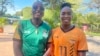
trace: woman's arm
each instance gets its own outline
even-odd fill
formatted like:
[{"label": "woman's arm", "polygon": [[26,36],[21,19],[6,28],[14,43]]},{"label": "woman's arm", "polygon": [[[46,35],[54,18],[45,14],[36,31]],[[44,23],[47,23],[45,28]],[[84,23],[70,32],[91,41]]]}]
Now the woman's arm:
[{"label": "woman's arm", "polygon": [[14,55],[17,56],[23,56],[22,53],[21,49],[21,45],[22,45],[20,40],[15,40],[14,38],[13,43]]}]

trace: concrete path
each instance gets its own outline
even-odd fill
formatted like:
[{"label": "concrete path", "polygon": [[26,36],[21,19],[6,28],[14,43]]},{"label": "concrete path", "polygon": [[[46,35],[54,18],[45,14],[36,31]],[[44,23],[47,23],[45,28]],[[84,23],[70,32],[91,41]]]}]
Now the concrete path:
[{"label": "concrete path", "polygon": [[100,56],[100,36],[89,37],[88,35],[87,39],[88,41],[89,53],[88,51],[87,56]]},{"label": "concrete path", "polygon": [[[4,33],[0,33],[0,56],[14,56],[13,49],[13,42],[12,41],[14,29],[12,26],[8,25],[9,26],[5,26],[5,32]],[[100,56],[100,36],[96,36],[90,37],[92,36],[87,36],[88,45],[89,49],[89,53],[88,51],[87,56]]]}]

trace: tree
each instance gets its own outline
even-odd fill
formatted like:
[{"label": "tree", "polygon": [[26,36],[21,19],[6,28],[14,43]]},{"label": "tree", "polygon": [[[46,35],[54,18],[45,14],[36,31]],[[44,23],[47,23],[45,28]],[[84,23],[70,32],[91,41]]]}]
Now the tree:
[{"label": "tree", "polygon": [[59,21],[60,16],[59,18],[60,12],[60,6],[58,5],[60,5],[66,0],[42,0],[46,8],[46,13],[44,14],[46,14],[44,18],[44,20],[48,21],[52,28],[53,28],[59,25],[59,23],[60,19]]},{"label": "tree", "polygon": [[15,16],[22,16],[22,11],[17,11],[15,14]]},{"label": "tree", "polygon": [[0,27],[4,26],[7,22],[7,19],[4,17],[0,17]]},{"label": "tree", "polygon": [[44,15],[45,13],[44,18],[44,20],[48,22],[50,24],[52,28],[56,28],[54,27],[58,26],[59,22],[59,14],[58,10],[56,11],[57,10],[53,11],[49,9],[46,9]]},{"label": "tree", "polygon": [[90,25],[90,30],[94,32],[100,32],[99,27],[100,29],[100,22],[99,24],[100,18],[100,0],[91,0],[90,3],[89,3],[85,5],[89,5],[88,6],[92,11],[93,9],[98,12],[96,14],[90,13],[89,13],[87,17],[88,17],[91,24]]},{"label": "tree", "polygon": [[99,19],[95,13],[88,13],[87,16],[89,22],[90,28],[91,31],[96,32],[100,32],[99,27],[100,29],[100,22],[99,24],[100,18]]},{"label": "tree", "polygon": [[46,7],[46,8],[53,9],[57,9],[58,8],[60,4],[61,4],[66,0],[42,0],[44,4]]},{"label": "tree", "polygon": [[100,14],[100,0],[91,0],[91,2],[85,4],[88,5],[89,8],[91,9],[95,9],[99,12],[97,13]]},{"label": "tree", "polygon": [[12,0],[0,0],[0,16],[6,15],[5,14],[6,10],[7,12],[7,7],[9,6],[13,7],[12,1],[13,2]]},{"label": "tree", "polygon": [[79,7],[80,9],[83,2],[83,0],[66,0],[66,2],[68,2],[72,4],[72,7],[73,11],[79,12],[77,10],[79,9]]},{"label": "tree", "polygon": [[[59,18],[61,17],[59,15],[60,15],[60,6],[62,3],[67,2],[71,3],[73,8],[72,8],[74,12],[74,16],[73,17],[74,18],[73,20],[72,23],[76,23],[80,21],[78,20],[79,18],[78,18],[78,14],[80,14],[79,12],[77,12],[78,8],[80,8],[81,7],[81,4],[83,0],[77,0],[77,1],[74,1],[74,0],[42,0],[44,3],[45,6],[46,6],[46,10],[49,10],[50,11],[50,14],[47,12],[46,13],[48,13],[48,14],[46,14],[47,17],[46,18],[47,21],[49,21],[51,25],[53,25],[53,27],[56,27],[56,25],[59,25],[60,24],[60,21]],[[52,18],[50,19],[50,18]],[[48,16],[47,15],[48,15]],[[81,16],[80,16],[81,17]],[[51,21],[51,22],[50,22]],[[54,25],[53,24],[54,24]]]},{"label": "tree", "polygon": [[26,7],[22,9],[22,15],[24,19],[28,19],[32,17],[31,16],[32,11],[31,13],[32,9],[31,7]]}]

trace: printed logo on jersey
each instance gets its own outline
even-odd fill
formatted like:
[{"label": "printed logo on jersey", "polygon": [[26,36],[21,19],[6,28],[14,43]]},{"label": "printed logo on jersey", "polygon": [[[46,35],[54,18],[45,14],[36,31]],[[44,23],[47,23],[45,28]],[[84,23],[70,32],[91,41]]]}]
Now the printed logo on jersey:
[{"label": "printed logo on jersey", "polygon": [[30,34],[30,31],[26,30],[23,32],[26,34]]},{"label": "printed logo on jersey", "polygon": [[45,38],[49,37],[48,36],[48,32],[45,30],[44,29],[43,36]]}]

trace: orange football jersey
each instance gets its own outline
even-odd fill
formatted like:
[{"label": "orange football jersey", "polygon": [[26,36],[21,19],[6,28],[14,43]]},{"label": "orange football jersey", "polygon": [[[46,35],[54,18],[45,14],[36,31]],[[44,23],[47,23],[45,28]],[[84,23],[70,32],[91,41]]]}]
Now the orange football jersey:
[{"label": "orange football jersey", "polygon": [[56,27],[58,28],[53,29],[51,37],[49,41],[50,42],[54,43],[53,44],[54,56],[77,56],[78,55],[77,52],[80,51],[87,51],[88,50],[86,37],[83,31],[80,29],[76,27],[71,30],[67,32],[63,32],[61,28],[60,27]]}]

